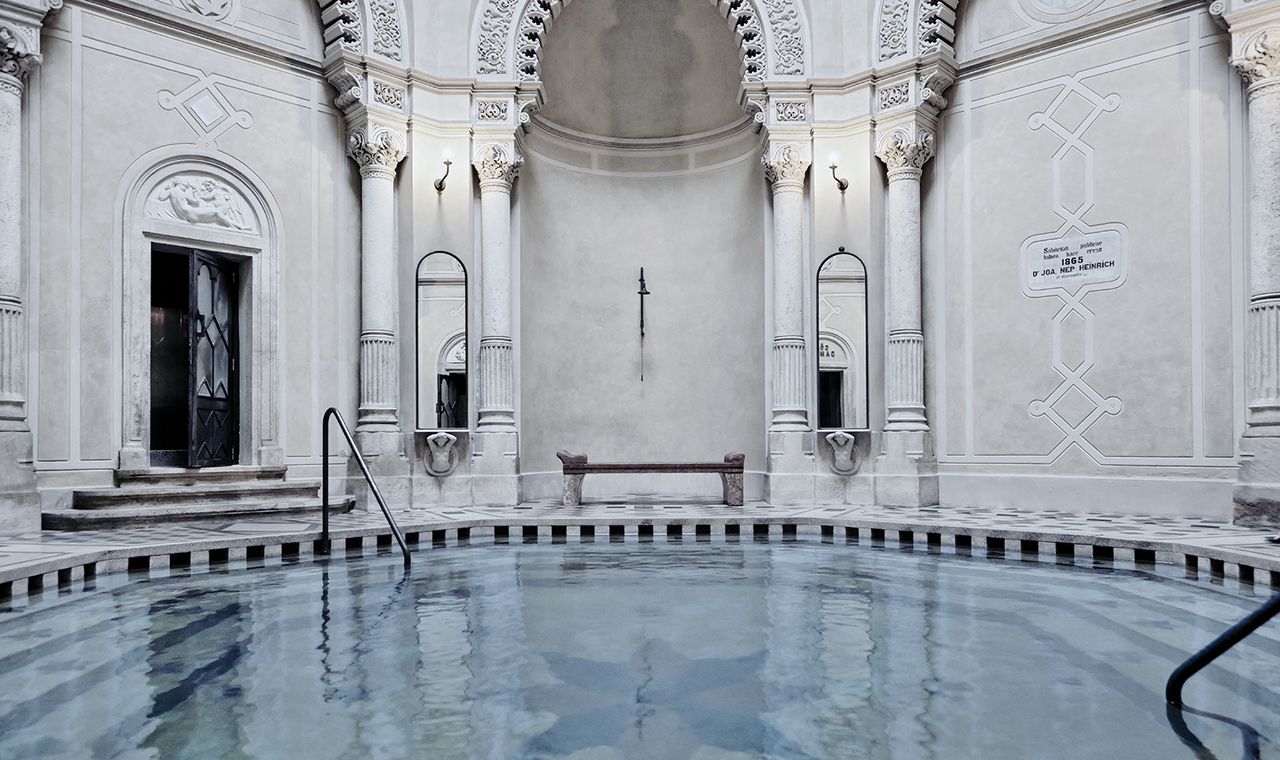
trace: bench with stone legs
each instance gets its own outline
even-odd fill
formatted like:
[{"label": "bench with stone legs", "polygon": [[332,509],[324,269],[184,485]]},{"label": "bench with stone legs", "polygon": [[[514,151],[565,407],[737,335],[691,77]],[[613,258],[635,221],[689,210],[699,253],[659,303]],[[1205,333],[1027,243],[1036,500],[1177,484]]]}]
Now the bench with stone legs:
[{"label": "bench with stone legs", "polygon": [[723,483],[723,501],[730,506],[743,506],[744,454],[736,453],[726,454],[723,462],[664,463],[589,463],[587,455],[577,455],[564,451],[558,451],[557,456],[562,462],[564,483],[563,506],[580,506],[581,500],[582,482],[586,474],[657,473],[712,473],[720,475]]}]

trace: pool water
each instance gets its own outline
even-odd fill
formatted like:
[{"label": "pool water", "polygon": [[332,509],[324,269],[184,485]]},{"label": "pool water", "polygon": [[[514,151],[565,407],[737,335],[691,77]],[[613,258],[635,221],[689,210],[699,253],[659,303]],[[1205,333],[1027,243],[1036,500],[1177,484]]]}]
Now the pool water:
[{"label": "pool water", "polygon": [[421,552],[407,577],[396,554],[142,581],[0,613],[0,758],[699,758],[1238,758],[1274,754],[1280,723],[1280,625],[1271,623],[1187,684],[1186,703],[1230,720],[1187,713],[1181,739],[1166,716],[1161,689],[1172,667],[1266,598],[1175,576],[1170,569],[1157,574],[799,541],[794,543],[621,544],[478,546]]}]

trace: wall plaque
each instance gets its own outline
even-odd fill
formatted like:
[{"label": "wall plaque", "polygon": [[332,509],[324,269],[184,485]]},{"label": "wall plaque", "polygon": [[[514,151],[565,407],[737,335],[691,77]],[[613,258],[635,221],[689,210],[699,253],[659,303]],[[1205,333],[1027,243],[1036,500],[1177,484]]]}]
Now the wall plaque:
[{"label": "wall plaque", "polygon": [[1126,237],[1124,227],[1118,226],[1095,229],[1084,235],[1058,236],[1039,236],[1027,240],[1022,246],[1023,290],[1030,296],[1048,295],[1047,291],[1064,290],[1073,294],[1085,285],[1098,285],[1116,287],[1123,283],[1127,273]]}]

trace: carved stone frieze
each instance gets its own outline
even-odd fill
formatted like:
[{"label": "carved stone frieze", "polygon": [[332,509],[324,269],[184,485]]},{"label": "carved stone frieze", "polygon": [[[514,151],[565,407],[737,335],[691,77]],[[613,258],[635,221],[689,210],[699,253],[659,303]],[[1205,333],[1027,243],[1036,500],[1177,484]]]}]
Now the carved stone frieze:
[{"label": "carved stone frieze", "polygon": [[889,171],[891,181],[897,171],[920,173],[923,167],[934,155],[934,135],[929,131],[920,129],[912,130],[900,127],[892,130],[878,141],[876,156],[885,164]]},{"label": "carved stone frieze", "polygon": [[775,101],[775,116],[778,122],[805,122],[807,118],[807,103],[804,101]]},{"label": "carved stone frieze", "polygon": [[385,82],[374,80],[373,84],[374,100],[379,104],[398,111],[404,111],[406,93],[404,89]]},{"label": "carved stone frieze", "polygon": [[783,144],[766,150],[761,159],[767,181],[778,189],[779,186],[798,186],[802,184],[810,162],[807,152],[802,146],[795,144]]},{"label": "carved stone frieze", "polygon": [[1271,27],[1257,32],[1247,39],[1231,62],[1250,89],[1265,84],[1280,83],[1280,27]]},{"label": "carved stone frieze", "polygon": [[908,0],[883,0],[880,10],[880,19],[878,36],[879,48],[879,60],[883,61],[908,53],[908,34],[910,7]]},{"label": "carved stone frieze", "polygon": [[523,163],[523,158],[506,146],[497,144],[489,144],[478,148],[473,164],[481,183],[482,190],[487,185],[504,185],[509,189],[514,182]]},{"label": "carved stone frieze", "polygon": [[392,179],[399,163],[407,155],[403,138],[392,130],[376,125],[370,125],[353,130],[348,139],[347,154],[359,165],[362,175],[380,174]]},{"label": "carved stone frieze", "polygon": [[373,51],[394,60],[401,60],[401,33],[399,15],[399,4],[394,0],[369,0],[368,6],[371,19]]},{"label": "carved stone frieze", "polygon": [[526,0],[487,0],[481,16],[479,37],[476,42],[476,72],[482,75],[495,75],[508,74],[508,34],[513,23],[517,7]]},{"label": "carved stone frieze", "polygon": [[911,84],[908,80],[880,88],[877,92],[877,106],[879,111],[883,112],[909,104]]},{"label": "carved stone frieze", "polygon": [[146,213],[151,218],[197,225],[220,227],[236,231],[254,233],[258,232],[257,221],[250,205],[240,192],[224,181],[208,174],[186,173],[174,176],[157,186],[146,202]]},{"label": "carved stone frieze", "polygon": [[504,122],[508,120],[509,106],[507,100],[481,100],[476,102],[476,119],[479,121],[495,121]]},{"label": "carved stone frieze", "polygon": [[804,74],[805,69],[803,32],[798,8],[793,0],[761,0],[772,36],[772,73],[776,76],[798,76]]}]

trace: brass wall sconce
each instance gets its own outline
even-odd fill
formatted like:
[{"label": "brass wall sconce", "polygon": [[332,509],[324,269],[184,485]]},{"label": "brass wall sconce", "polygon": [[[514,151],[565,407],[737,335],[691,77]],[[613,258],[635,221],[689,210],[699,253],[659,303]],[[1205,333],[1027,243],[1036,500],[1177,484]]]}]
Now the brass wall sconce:
[{"label": "brass wall sconce", "polygon": [[445,181],[449,174],[452,163],[451,160],[446,159],[444,162],[445,172],[441,177],[434,182],[434,186],[437,192],[443,192],[445,188]]},{"label": "brass wall sconce", "polygon": [[848,189],[849,183],[847,179],[841,178],[836,175],[837,164],[832,163],[829,168],[830,168],[834,179],[840,192],[843,193]]}]

